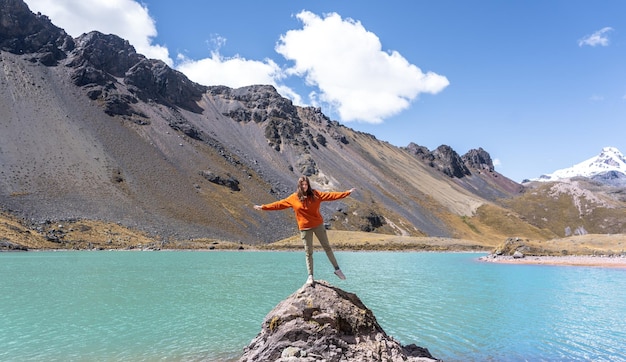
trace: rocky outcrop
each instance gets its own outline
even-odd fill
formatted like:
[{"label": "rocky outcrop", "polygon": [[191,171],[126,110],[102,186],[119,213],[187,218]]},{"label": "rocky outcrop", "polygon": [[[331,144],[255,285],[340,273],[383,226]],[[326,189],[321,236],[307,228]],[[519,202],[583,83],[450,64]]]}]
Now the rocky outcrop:
[{"label": "rocky outcrop", "polygon": [[481,148],[469,150],[465,155],[459,156],[450,146],[444,145],[440,146],[432,152],[425,147],[411,142],[406,148],[410,153],[419,158],[431,166],[451,177],[455,177],[460,178],[471,175],[470,169],[475,169],[481,171],[493,172],[495,168],[488,152]]},{"label": "rocky outcrop", "polygon": [[437,168],[445,174],[450,177],[462,178],[471,174],[469,170],[465,165],[463,161],[456,151],[454,151],[450,146],[442,145],[432,152],[434,159],[432,162],[433,167]]},{"label": "rocky outcrop", "polygon": [[488,152],[481,148],[477,149],[473,149],[469,151],[461,157],[464,162],[468,167],[480,170],[484,170],[492,173],[495,169],[491,158]]},{"label": "rocky outcrop", "polygon": [[75,45],[73,39],[61,29],[53,25],[47,16],[40,14],[33,14],[22,0],[0,0],[0,50],[6,51],[16,54],[29,54],[31,62],[39,62],[48,66],[56,65],[58,61],[66,57],[66,52],[72,50]]},{"label": "rocky outcrop", "polygon": [[28,248],[20,244],[5,240],[1,239],[3,240],[0,240],[0,251],[28,251]]},{"label": "rocky outcrop", "polygon": [[359,230],[366,232],[372,232],[385,225],[386,223],[384,216],[379,214],[379,213],[372,209],[368,209],[370,210],[366,210],[365,214],[361,217],[362,221],[359,226]]},{"label": "rocky outcrop", "polygon": [[[301,108],[294,106],[291,101],[281,96],[272,85],[253,85],[234,89],[222,86],[213,86],[208,88],[208,93],[216,99],[221,113],[235,121],[244,123],[251,122],[264,123],[264,134],[270,146],[280,152],[284,145],[288,144],[299,150],[299,154],[308,154],[311,148],[325,147],[328,141],[324,135],[313,130],[303,119],[319,125],[325,124],[329,130],[334,124],[316,108],[311,107]],[[343,143],[347,143],[345,137],[333,131],[330,136]],[[306,162],[305,168],[311,168],[310,172],[302,172],[309,175],[317,172],[315,165]]]},{"label": "rocky outcrop", "polygon": [[431,152],[425,146],[420,146],[414,143],[410,143],[406,148],[410,153],[416,156],[428,164],[429,166],[434,168],[446,175],[455,178],[462,178],[471,175],[471,172],[465,164],[464,161],[450,146],[444,145],[439,146],[438,148]]},{"label": "rocky outcrop", "polygon": [[234,89],[223,86],[213,86],[208,89],[209,94],[220,99],[228,100],[228,107],[222,110],[222,114],[229,117],[238,122],[249,122],[251,121],[259,123],[269,119],[291,120],[294,124],[295,129],[300,131],[302,127],[296,108],[291,101],[281,96],[272,85],[253,85]]},{"label": "rocky outcrop", "polygon": [[200,172],[200,173],[204,178],[213,183],[216,184],[228,187],[233,191],[240,191],[239,182],[237,179],[230,175],[220,176],[211,171],[205,170]]},{"label": "rocky outcrop", "polygon": [[500,256],[511,256],[515,257],[517,255],[518,258],[528,253],[538,253],[529,246],[528,246],[524,240],[518,237],[509,237],[502,243],[495,248],[492,252],[493,255]]},{"label": "rocky outcrop", "polygon": [[424,160],[428,161],[432,161],[434,158],[427,147],[422,146],[418,145],[413,142],[411,142],[406,148],[410,153]]},{"label": "rocky outcrop", "polygon": [[[86,87],[90,98],[94,100],[100,98],[105,102],[107,115],[123,115],[127,116],[133,114],[132,104],[137,102],[137,97],[145,102],[152,101],[172,107],[177,107],[198,113],[203,111],[197,104],[207,88],[191,81],[181,73],[172,69],[160,60],[148,59],[143,55],[136,53],[135,48],[127,41],[115,35],[108,35],[95,31],[82,35],[76,39],[76,47],[69,57],[68,65],[72,70],[72,79],[75,85]],[[125,86],[131,94],[122,94]],[[116,84],[121,78],[122,84]]]},{"label": "rocky outcrop", "polygon": [[391,362],[400,361],[436,361],[426,348],[419,347],[413,344],[404,346],[385,333],[378,323],[372,311],[366,307],[356,295],[345,291],[324,281],[317,281],[313,284],[304,286],[279,304],[265,317],[261,331],[244,350],[239,362],[294,361],[306,362],[311,361],[344,361],[348,362],[387,361]]}]

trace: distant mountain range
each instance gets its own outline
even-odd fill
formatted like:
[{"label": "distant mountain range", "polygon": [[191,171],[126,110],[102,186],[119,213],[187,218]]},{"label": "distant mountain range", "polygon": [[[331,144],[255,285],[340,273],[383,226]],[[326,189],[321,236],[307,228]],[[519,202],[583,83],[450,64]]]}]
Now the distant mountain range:
[{"label": "distant mountain range", "polygon": [[528,181],[534,181],[547,182],[564,180],[579,177],[584,177],[598,181],[604,184],[616,186],[626,186],[626,158],[616,147],[605,147],[600,154],[577,164],[571,167],[555,171],[549,174],[543,175],[537,178]]},{"label": "distant mountain range", "polygon": [[[573,230],[606,234],[626,233],[626,189],[588,179],[552,183],[534,182],[519,184],[496,171],[489,153],[478,146],[461,156],[446,144],[430,150],[413,142],[401,148],[345,126],[323,114],[319,108],[296,106],[269,85],[254,85],[233,89],[223,86],[202,86],[159,61],[138,54],[127,40],[95,31],[73,38],[42,14],[33,14],[22,0],[0,0],[0,241],[41,234],[56,248],[86,248],[84,238],[70,242],[63,238],[71,229],[103,234],[107,240],[124,239],[117,226],[141,231],[165,244],[170,240],[214,239],[253,244],[270,242],[297,235],[293,212],[257,212],[252,205],[273,202],[294,192],[296,179],[305,173],[317,190],[358,190],[350,198],[323,204],[322,213],[329,229],[370,232],[407,236],[425,236],[464,239],[494,245],[512,236],[544,241],[569,234]],[[95,226],[66,226],[78,220],[104,223],[108,226],[94,231]],[[21,229],[8,220],[20,220],[27,231]]]}]

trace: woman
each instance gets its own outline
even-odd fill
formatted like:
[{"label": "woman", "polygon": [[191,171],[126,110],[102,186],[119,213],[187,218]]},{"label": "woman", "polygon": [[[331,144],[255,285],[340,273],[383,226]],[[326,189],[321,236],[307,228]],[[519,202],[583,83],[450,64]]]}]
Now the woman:
[{"label": "woman", "polygon": [[322,192],[311,188],[308,177],[302,175],[298,180],[297,191],[286,198],[269,204],[259,205],[254,205],[255,210],[281,210],[289,208],[293,208],[301,237],[305,246],[306,262],[308,273],[307,285],[314,283],[313,274],[313,247],[312,245],[313,235],[314,233],[325,251],[330,263],[334,266],[336,275],[343,280],[346,278],[342,272],[337,262],[329,243],[320,209],[321,202],[337,200],[342,199],[350,195],[356,188],[343,192]]}]

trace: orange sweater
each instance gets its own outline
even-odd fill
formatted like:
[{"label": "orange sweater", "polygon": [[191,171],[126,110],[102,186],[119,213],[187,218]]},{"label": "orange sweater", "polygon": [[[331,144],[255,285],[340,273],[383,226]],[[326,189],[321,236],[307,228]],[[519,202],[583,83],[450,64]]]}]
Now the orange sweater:
[{"label": "orange sweater", "polygon": [[342,199],[350,195],[351,191],[339,192],[324,192],[313,190],[315,197],[313,200],[307,199],[304,203],[299,200],[297,193],[292,194],[286,198],[269,204],[262,205],[262,210],[281,210],[289,208],[293,208],[295,215],[299,230],[305,230],[317,227],[323,223],[323,219],[320,213],[320,204],[324,201],[330,201]]}]

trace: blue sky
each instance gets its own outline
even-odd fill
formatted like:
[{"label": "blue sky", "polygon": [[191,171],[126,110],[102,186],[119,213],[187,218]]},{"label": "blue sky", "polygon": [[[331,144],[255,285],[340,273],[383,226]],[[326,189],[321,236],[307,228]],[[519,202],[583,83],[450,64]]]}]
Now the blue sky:
[{"label": "blue sky", "polygon": [[142,55],[163,60],[200,84],[236,87],[252,84],[272,84],[295,104],[317,106],[332,119],[400,147],[412,142],[432,149],[447,144],[460,154],[482,146],[493,158],[498,172],[518,182],[571,166],[599,154],[604,146],[612,146],[626,152],[626,4],[622,0],[435,1],[295,1],[241,1],[89,0],[25,0],[32,11],[48,15],[54,23],[75,37],[92,30],[116,34],[130,41]]}]

